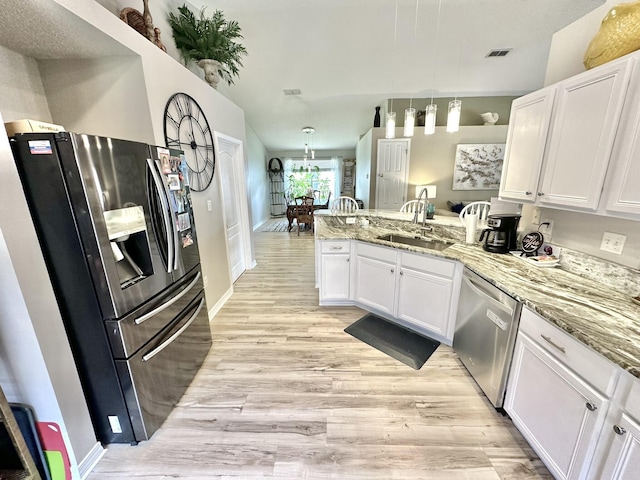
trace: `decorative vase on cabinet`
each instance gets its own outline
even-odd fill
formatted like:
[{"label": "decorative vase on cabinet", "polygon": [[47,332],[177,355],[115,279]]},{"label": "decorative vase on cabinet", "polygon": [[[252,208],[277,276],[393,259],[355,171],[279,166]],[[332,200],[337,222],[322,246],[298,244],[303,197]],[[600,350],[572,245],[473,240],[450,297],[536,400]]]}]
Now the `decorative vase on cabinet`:
[{"label": "decorative vase on cabinet", "polygon": [[381,123],[380,109],[381,107],[380,106],[376,106],[375,108],[376,112],[374,116],[374,127],[380,127]]}]

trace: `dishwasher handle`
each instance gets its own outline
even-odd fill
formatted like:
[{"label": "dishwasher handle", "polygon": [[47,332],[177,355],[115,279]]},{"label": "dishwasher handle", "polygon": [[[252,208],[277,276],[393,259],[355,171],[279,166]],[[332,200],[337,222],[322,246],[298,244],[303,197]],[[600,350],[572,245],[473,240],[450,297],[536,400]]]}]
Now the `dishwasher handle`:
[{"label": "dishwasher handle", "polygon": [[505,312],[510,316],[512,316],[514,312],[514,308],[506,304],[493,296],[490,291],[489,291],[471,277],[467,275],[463,275],[463,279],[468,286],[474,293],[487,301],[493,305],[497,308]]}]

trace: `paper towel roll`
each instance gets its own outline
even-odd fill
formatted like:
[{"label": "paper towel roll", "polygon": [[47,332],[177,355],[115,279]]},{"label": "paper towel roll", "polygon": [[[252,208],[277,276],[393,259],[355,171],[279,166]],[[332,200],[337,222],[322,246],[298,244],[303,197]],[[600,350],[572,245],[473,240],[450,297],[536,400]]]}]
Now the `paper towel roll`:
[{"label": "paper towel roll", "polygon": [[471,244],[476,243],[476,232],[478,220],[478,213],[474,214],[465,214],[466,236],[466,243]]}]

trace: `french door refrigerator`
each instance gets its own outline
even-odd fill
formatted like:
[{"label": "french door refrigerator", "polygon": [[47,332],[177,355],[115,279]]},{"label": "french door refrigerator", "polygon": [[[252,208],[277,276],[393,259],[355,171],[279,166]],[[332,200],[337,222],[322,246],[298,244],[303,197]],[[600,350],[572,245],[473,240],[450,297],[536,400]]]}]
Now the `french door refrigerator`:
[{"label": "french door refrigerator", "polygon": [[150,438],[175,406],[199,369],[211,345],[211,340],[185,163],[180,152],[129,141],[63,132],[18,134],[11,141],[14,156],[83,387],[98,439],[103,443],[136,443]]}]

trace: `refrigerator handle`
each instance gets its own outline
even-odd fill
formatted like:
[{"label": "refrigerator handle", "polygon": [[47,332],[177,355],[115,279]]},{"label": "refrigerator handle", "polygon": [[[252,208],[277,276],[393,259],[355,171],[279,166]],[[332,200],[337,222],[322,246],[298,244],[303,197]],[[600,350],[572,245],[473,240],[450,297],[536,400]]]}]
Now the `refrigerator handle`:
[{"label": "refrigerator handle", "polygon": [[186,323],[166,340],[153,350],[142,356],[142,361],[145,362],[149,361],[152,358],[159,353],[181,335],[191,324],[197,317],[205,301],[203,297],[200,301],[196,310]]},{"label": "refrigerator handle", "polygon": [[171,273],[174,269],[175,259],[175,248],[172,243],[175,242],[175,228],[171,224],[170,209],[165,189],[159,175],[158,170],[152,159],[147,158],[147,163],[149,168],[159,197],[162,205],[162,215],[167,235],[167,253],[168,257],[167,266],[167,273]]},{"label": "refrigerator handle", "polygon": [[195,277],[190,284],[185,287],[181,292],[168,301],[159,306],[145,314],[135,319],[134,322],[137,326],[163,310],[169,307],[183,296],[197,283],[201,276],[201,272],[199,270]]}]

